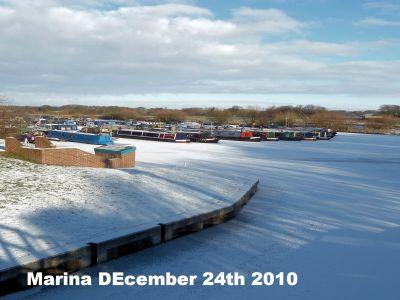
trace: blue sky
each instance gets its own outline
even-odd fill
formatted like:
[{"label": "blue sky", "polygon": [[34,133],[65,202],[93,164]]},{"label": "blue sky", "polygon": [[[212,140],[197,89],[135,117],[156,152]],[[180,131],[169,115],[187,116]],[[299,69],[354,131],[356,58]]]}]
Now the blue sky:
[{"label": "blue sky", "polygon": [[124,0],[35,0],[0,0],[0,95],[11,103],[22,104],[87,104],[178,107],[199,106],[217,106],[224,107],[234,105],[266,107],[272,105],[316,104],[339,109],[372,109],[384,104],[400,104],[400,1],[276,0],[190,1]]}]

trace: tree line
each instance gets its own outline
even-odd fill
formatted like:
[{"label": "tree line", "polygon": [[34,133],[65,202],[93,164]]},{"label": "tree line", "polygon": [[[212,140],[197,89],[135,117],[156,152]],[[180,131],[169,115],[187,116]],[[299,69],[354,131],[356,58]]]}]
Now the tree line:
[{"label": "tree line", "polygon": [[356,131],[358,125],[362,124],[364,132],[381,132],[400,124],[400,105],[383,105],[376,111],[371,112],[330,110],[324,107],[312,105],[284,106],[273,106],[266,108],[233,106],[229,108],[220,108],[214,107],[204,108],[194,107],[181,109],[136,107],[136,108],[113,106],[93,106],[75,105],[53,106],[46,105],[42,106],[14,106],[8,105],[0,98],[0,135],[4,136],[7,131],[17,130],[23,127],[23,120],[27,121],[36,116],[56,116],[62,118],[82,118],[128,120],[137,120],[158,121],[168,123],[183,121],[194,121],[218,125],[227,124],[233,124],[251,126],[274,127],[286,126],[322,127],[329,128],[339,131]]}]

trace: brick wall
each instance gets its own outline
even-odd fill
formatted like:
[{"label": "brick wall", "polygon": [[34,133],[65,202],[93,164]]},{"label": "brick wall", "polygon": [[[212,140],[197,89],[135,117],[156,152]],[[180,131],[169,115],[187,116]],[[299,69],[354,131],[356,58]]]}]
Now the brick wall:
[{"label": "brick wall", "polygon": [[43,136],[38,136],[36,137],[35,138],[35,147],[38,148],[55,148],[55,145],[51,143],[52,142],[45,137]]},{"label": "brick wall", "polygon": [[20,152],[19,153],[22,157],[31,161],[33,161],[37,163],[43,163],[43,153],[42,149],[32,148],[22,147]]},{"label": "brick wall", "polygon": [[20,152],[22,147],[21,144],[16,138],[12,137],[7,137],[5,143],[5,149],[7,152],[19,154]]},{"label": "brick wall", "polygon": [[23,148],[21,144],[16,138],[12,137],[7,137],[6,139],[5,148],[6,152],[17,154],[28,160],[30,160],[38,163],[42,163],[42,153],[39,149],[24,147]]},{"label": "brick wall", "polygon": [[[73,148],[34,148],[22,147],[21,143],[15,138],[10,137],[6,139],[6,148],[5,146],[6,152],[18,154],[27,159],[38,163],[51,165],[66,166],[92,167],[97,168],[130,168],[135,166],[135,152],[124,155],[106,154],[102,153],[94,154]],[[48,143],[40,141],[38,145],[48,145]]]},{"label": "brick wall", "polygon": [[128,168],[135,167],[135,152],[132,152],[126,155],[122,155],[121,160],[121,166],[118,168]]},{"label": "brick wall", "polygon": [[96,168],[107,168],[108,164],[106,159],[102,158],[90,153],[78,149],[72,148],[61,148],[57,149],[40,149],[42,152],[42,161],[41,163],[50,165],[67,166],[93,167]]},{"label": "brick wall", "polygon": [[108,167],[111,168],[130,168],[135,167],[135,152],[133,152],[126,154],[122,155],[105,153],[97,153],[96,156],[102,157],[107,160],[109,164]]}]

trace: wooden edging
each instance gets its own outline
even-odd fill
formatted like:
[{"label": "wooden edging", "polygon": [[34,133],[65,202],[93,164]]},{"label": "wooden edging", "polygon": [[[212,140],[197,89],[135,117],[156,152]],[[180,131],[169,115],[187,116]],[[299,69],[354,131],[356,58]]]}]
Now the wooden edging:
[{"label": "wooden edging", "polygon": [[41,272],[48,275],[54,275],[73,272],[123,256],[176,238],[191,233],[222,223],[236,216],[257,190],[259,182],[258,179],[245,194],[237,201],[233,204],[213,211],[171,222],[158,224],[150,228],[102,241],[93,241],[80,248],[74,250],[40,259],[36,261],[16,266],[6,269],[0,271],[0,296],[19,291],[31,288],[33,286],[27,286],[27,272]]}]

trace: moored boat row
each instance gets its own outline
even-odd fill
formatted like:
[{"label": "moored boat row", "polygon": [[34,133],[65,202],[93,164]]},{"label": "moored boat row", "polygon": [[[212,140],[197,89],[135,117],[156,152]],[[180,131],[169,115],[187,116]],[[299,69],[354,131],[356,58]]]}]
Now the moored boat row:
[{"label": "moored boat row", "polygon": [[233,125],[219,126],[206,126],[194,128],[194,126],[158,126],[161,124],[154,124],[158,127],[140,128],[136,125],[122,124],[118,123],[113,125],[103,127],[95,126],[78,126],[74,121],[67,121],[62,123],[51,123],[43,124],[39,127],[35,127],[33,132],[37,132],[46,136],[51,139],[102,145],[108,145],[113,143],[113,139],[118,138],[126,138],[169,142],[182,143],[187,143],[191,142],[200,143],[217,143],[221,140],[229,140],[249,142],[272,141],[306,141],[329,140],[335,136],[336,132],[328,129],[320,128],[306,128],[302,127],[290,128],[256,128]]}]

